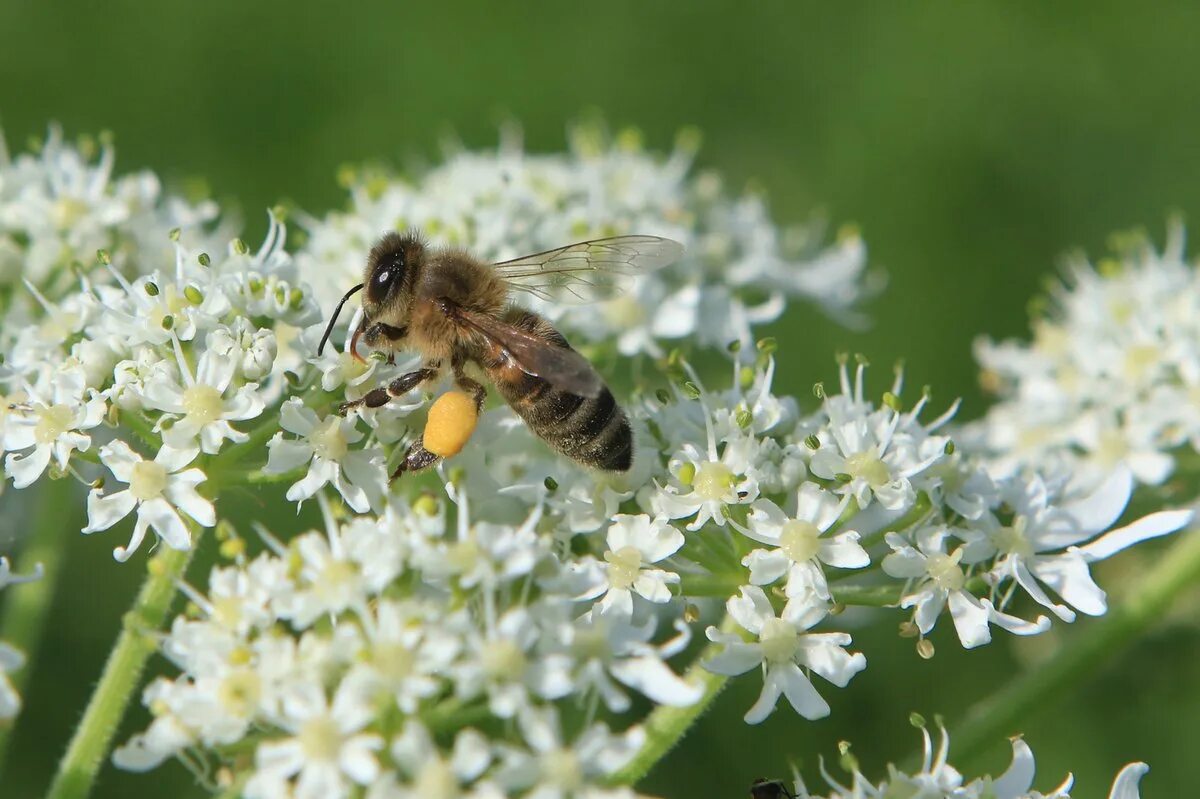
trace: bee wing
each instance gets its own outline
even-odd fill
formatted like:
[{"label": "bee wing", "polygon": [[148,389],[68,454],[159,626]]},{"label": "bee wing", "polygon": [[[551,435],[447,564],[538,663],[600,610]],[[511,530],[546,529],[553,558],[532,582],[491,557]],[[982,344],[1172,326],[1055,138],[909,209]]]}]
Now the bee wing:
[{"label": "bee wing", "polygon": [[558,389],[587,398],[596,398],[604,388],[604,383],[587,359],[574,350],[557,346],[535,335],[506,323],[490,315],[477,313],[454,306],[446,309],[451,318],[464,324],[489,341],[502,348],[523,372],[543,379]]},{"label": "bee wing", "polygon": [[567,303],[588,303],[606,299],[620,292],[622,279],[654,271],[678,260],[684,251],[684,246],[674,240],[650,235],[627,235],[585,241],[503,262],[494,265],[496,272],[513,289],[527,292],[546,300],[555,300]]}]

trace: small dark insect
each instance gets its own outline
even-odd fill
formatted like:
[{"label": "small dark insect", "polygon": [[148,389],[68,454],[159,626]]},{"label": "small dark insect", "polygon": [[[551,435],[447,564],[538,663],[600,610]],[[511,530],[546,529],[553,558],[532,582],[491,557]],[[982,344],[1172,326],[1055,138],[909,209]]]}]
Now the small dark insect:
[{"label": "small dark insect", "polygon": [[750,799],[797,799],[782,780],[767,780],[763,778],[757,778],[750,787]]},{"label": "small dark insect", "polygon": [[[519,290],[553,301],[594,303],[619,290],[619,277],[644,274],[676,261],[684,249],[675,241],[650,235],[629,235],[582,242],[496,264],[487,263],[462,250],[429,247],[415,234],[387,233],[368,255],[363,282],[349,290],[338,304],[317,350],[321,354],[343,305],[354,293],[363,289],[362,320],[352,333],[350,349],[356,359],[358,342],[390,356],[396,351],[415,350],[423,356],[421,367],[338,408],[342,415],[361,405],[376,408],[451,369],[457,387],[472,397],[478,412],[487,394],[484,386],[466,374],[467,365],[477,366],[529,428],[550,446],[584,466],[610,471],[626,472],[632,463],[633,438],[627,417],[591,364],[541,315],[509,304],[509,292]],[[393,477],[433,466],[446,454],[427,450],[422,436],[409,448]]]}]

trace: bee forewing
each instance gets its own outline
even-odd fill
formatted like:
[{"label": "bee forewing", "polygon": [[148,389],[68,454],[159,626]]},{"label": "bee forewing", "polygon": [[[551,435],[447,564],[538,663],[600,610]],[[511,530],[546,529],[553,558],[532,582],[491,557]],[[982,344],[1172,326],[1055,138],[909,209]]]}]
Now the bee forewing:
[{"label": "bee forewing", "polygon": [[455,317],[504,350],[521,371],[542,378],[555,387],[586,398],[595,398],[604,388],[603,382],[588,360],[574,350],[557,346],[524,330],[516,328],[486,314],[475,313],[461,309],[454,309]]},{"label": "bee forewing", "polygon": [[628,235],[581,242],[495,264],[496,272],[511,288],[533,294],[543,299],[569,303],[586,303],[606,299],[620,293],[625,279],[657,270],[678,260],[684,251],[683,245],[671,239],[648,235]]}]

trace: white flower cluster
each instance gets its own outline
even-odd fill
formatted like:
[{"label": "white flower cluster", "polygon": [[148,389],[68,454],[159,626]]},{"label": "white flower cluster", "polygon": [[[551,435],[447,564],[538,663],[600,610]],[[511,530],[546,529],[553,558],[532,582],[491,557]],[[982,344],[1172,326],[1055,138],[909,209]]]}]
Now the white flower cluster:
[{"label": "white flower cluster", "polygon": [[1030,464],[1053,465],[1079,482],[1096,484],[1120,464],[1130,469],[1140,484],[1160,485],[1178,468],[1181,452],[1193,457],[1200,445],[1200,270],[1186,260],[1183,225],[1172,223],[1164,249],[1159,253],[1142,236],[1126,240],[1116,254],[1095,266],[1078,256],[1066,264],[1064,281],[1051,288],[1045,310],[1034,319],[1032,342],[980,340],[975,347],[985,386],[999,393],[999,400],[971,431],[980,447],[992,454],[998,470],[1007,471]]},{"label": "white flower cluster", "polygon": [[[1162,512],[1108,532],[1128,500],[1131,479],[1120,471],[1095,494],[1080,498],[1035,476],[996,482],[936,431],[949,414],[927,425],[918,420],[926,400],[901,411],[898,380],[879,407],[865,399],[862,381],[842,369],[841,390],[808,416],[770,390],[774,359],[760,352],[754,366],[737,366],[734,386],[711,394],[691,379],[633,407],[642,445],[637,473],[601,479],[553,456],[503,408],[490,410],[441,493],[419,488],[389,495],[382,512],[338,518],[325,491],[315,490],[327,527],[283,543],[262,529],[268,552],[212,572],[207,594],[188,588],[197,612],[177,619],[162,648],[181,673],[152,683],[144,698],[156,721],[117,753],[126,768],[150,768],[175,755],[206,773],[249,745],[254,753],[247,796],[345,796],[357,784],[371,796],[429,796],[427,767],[439,769],[439,783],[469,795],[567,796],[602,782],[632,757],[645,733],[637,724],[616,735],[598,717],[630,709],[630,689],[657,705],[686,706],[701,699],[699,686],[678,673],[700,605],[725,599],[726,623],[706,629],[713,646],[698,662],[717,674],[760,672],[764,686],[746,721],[766,719],[782,697],[806,719],[830,713],[811,676],[844,687],[867,663],[845,632],[827,628],[835,603],[912,607],[915,634],[927,633],[947,607],[964,646],[986,643],[991,624],[1025,635],[1047,629],[1046,618],[1028,623],[1003,611],[1018,586],[1063,618],[1104,611],[1104,595],[1088,575],[1088,563],[1187,522],[1190,512]],[[309,419],[309,440],[340,435],[338,450],[356,451],[336,423]],[[459,731],[453,747],[422,757],[411,756],[448,731]],[[586,707],[585,722],[565,736],[557,719]],[[479,720],[516,720],[501,733]],[[291,468],[317,452],[307,443]]]},{"label": "white flower cluster", "polygon": [[[369,786],[370,797],[504,796],[526,791],[535,796],[572,796],[589,785],[586,796],[633,796],[626,790],[601,791],[593,784],[625,763],[642,742],[639,726],[616,735],[594,718],[598,703],[627,710],[626,685],[664,702],[680,704],[696,700],[696,689],[676,678],[662,660],[686,646],[686,636],[654,646],[656,621],[595,612],[579,617],[577,602],[559,587],[568,579],[552,535],[541,533],[539,508],[517,527],[477,520],[465,490],[451,488],[452,500],[423,495],[411,504],[396,500],[380,515],[337,520],[325,499],[326,531],[306,533],[285,545],[264,532],[270,551],[212,572],[206,595],[187,588],[197,613],[176,619],[162,649],[184,675],[151,683],[144,698],[156,717],[150,728],[116,753],[117,764],[144,770],[185,749],[216,756],[253,742],[253,773],[243,787],[246,797],[331,797],[348,795],[353,786]],[[553,701],[570,695],[590,700],[586,720],[563,725]],[[467,718],[485,726],[488,717],[514,721],[517,734],[507,741],[473,728]],[[449,733],[454,744],[440,751],[433,740]]]},{"label": "white flower cluster", "polygon": [[686,256],[670,268],[639,278],[622,296],[599,304],[594,313],[572,313],[569,306],[530,299],[530,305],[556,323],[573,342],[615,349],[622,355],[659,354],[664,340],[720,349],[733,339],[749,345],[753,326],[778,319],[789,297],[806,298],[828,313],[847,319],[873,281],[866,280],[866,251],[862,239],[848,228],[832,246],[821,246],[819,226],[782,231],[771,220],[763,199],[758,195],[729,196],[716,174],[691,172],[696,136],[684,134],[672,155],[662,159],[642,150],[636,134],[626,133],[610,141],[596,127],[580,126],[572,131],[570,153],[550,155],[526,154],[518,136],[509,132],[495,152],[452,151],[442,163],[410,181],[378,174],[349,175],[350,209],[301,222],[310,238],[297,258],[299,269],[326,308],[362,277],[363,255],[387,230],[420,228],[435,243],[465,247],[480,257],[501,261],[584,240],[632,232],[665,236],[685,244]]},{"label": "white flower cluster", "polygon": [[31,326],[6,317],[2,331],[13,343],[6,359],[4,415],[0,422],[5,471],[17,489],[29,486],[50,471],[79,474],[79,462],[102,464],[111,475],[95,482],[88,498],[88,533],[107,529],[136,510],[136,521],[131,545],[115,550],[122,561],[138,548],[148,529],[177,550],[191,546],[185,517],[206,528],[216,523],[212,503],[196,490],[208,478],[204,467],[228,443],[245,444],[250,434],[233,426],[259,417],[289,389],[278,350],[278,336],[317,321],[320,313],[303,288],[293,284],[282,225],[273,220],[269,239],[256,254],[236,240],[214,257],[175,242],[173,266],[127,279],[105,250],[100,272],[77,277],[78,288],[55,301],[43,297],[44,316]]},{"label": "white flower cluster", "polygon": [[[929,732],[922,726],[924,741],[924,757],[920,771],[909,774],[890,765],[887,779],[873,783],[859,771],[847,748],[843,745],[843,762],[850,774],[850,785],[843,785],[826,771],[822,763],[822,777],[830,789],[828,793],[811,793],[800,778],[796,778],[793,794],[795,799],[883,799],[893,797],[917,797],[923,799],[1069,799],[1074,780],[1069,774],[1059,786],[1046,793],[1032,790],[1036,773],[1033,751],[1020,737],[1012,739],[1012,760],[1007,770],[998,777],[984,776],[968,781],[948,761],[949,737],[943,728],[936,752]],[[1115,779],[1107,799],[1140,799],[1139,782],[1149,769],[1145,763],[1135,762],[1122,767]],[[753,799],[781,799],[785,788],[780,782],[759,781],[752,790]]]},{"label": "white flower cluster", "polygon": [[132,273],[149,271],[173,260],[169,231],[181,231],[199,247],[210,246],[218,209],[212,201],[193,203],[164,193],[154,173],[145,171],[113,179],[114,151],[108,140],[83,139],[77,147],[64,142],[61,130],[54,125],[36,151],[10,158],[0,136],[0,307],[24,307],[32,297],[21,286],[31,284],[46,296],[55,297],[74,286],[77,273],[95,268],[97,250],[109,250],[118,263]]},{"label": "white flower cluster", "polygon": [[[923,655],[933,654],[926,635],[947,610],[964,647],[985,644],[993,625],[1024,635],[1049,627],[1009,613],[1019,590],[1063,620],[1105,612],[1105,594],[1090,578],[1089,563],[1188,523],[1191,512],[1158,512],[1112,530],[1128,504],[1134,480],[1120,465],[1088,488],[1025,468],[994,476],[986,460],[959,452],[942,429],[955,410],[923,423],[927,396],[904,408],[899,375],[880,403],[866,398],[863,365],[841,368],[837,393],[818,388],[819,408],[803,414],[795,399],[773,395],[774,343],[750,344],[751,324],[779,315],[786,295],[808,295],[832,311],[845,311],[862,291],[863,246],[852,236],[813,260],[786,257],[788,238],[768,222],[759,199],[730,200],[706,175],[689,179],[686,147],[663,162],[622,144],[602,145],[580,132],[569,156],[529,156],[509,144],[492,154],[457,154],[414,186],[387,180],[355,183],[353,211],[306,223],[311,238],[293,261],[279,218],[256,253],[239,241],[202,251],[187,232],[161,231],[169,258],[117,228],[95,267],[73,270],[69,283],[41,292],[31,317],[5,316],[0,428],[6,475],[21,489],[47,476],[72,475],[90,483],[87,534],[107,529],[133,514],[132,539],[114,553],[127,560],[151,532],[170,548],[191,548],[201,528],[214,528],[227,558],[198,588],[184,587],[195,608],[174,622],[161,647],[179,672],[151,683],[143,697],[155,720],[116,753],[118,765],[146,770],[172,757],[253,797],[633,797],[614,782],[647,736],[640,718],[617,720],[640,694],[650,706],[687,707],[705,699],[696,669],[732,676],[757,671],[764,687],[745,720],[759,723],[784,699],[805,719],[831,712],[812,677],[843,688],[867,663],[837,622],[839,608],[903,608]],[[707,390],[686,359],[669,357],[665,383],[639,386],[627,404],[639,454],[626,474],[592,474],[550,452],[505,406],[487,409],[466,449],[435,472],[387,483],[388,468],[422,426],[428,397],[418,391],[343,419],[334,410],[412,368],[334,351],[316,356],[321,312],[353,281],[368,245],[384,230],[407,225],[497,259],[590,236],[635,231],[667,234],[690,245],[686,266],[656,274],[621,308],[560,318],[569,334],[628,354],[656,355],[661,338],[728,347],[734,354],[729,384]],[[250,521],[258,535],[246,539],[220,514],[223,491],[283,483],[289,503],[317,502],[325,528],[285,540],[278,514]],[[97,169],[76,155],[57,159],[85,175]],[[652,306],[671,322],[659,329]]]}]

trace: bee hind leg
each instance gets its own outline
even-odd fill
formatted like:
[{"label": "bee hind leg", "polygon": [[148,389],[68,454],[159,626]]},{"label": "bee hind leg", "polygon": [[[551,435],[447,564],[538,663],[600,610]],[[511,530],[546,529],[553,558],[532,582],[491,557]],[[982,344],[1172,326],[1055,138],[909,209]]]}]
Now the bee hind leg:
[{"label": "bee hind leg", "polygon": [[418,472],[436,465],[442,457],[425,449],[422,438],[418,438],[407,450],[399,465],[390,477],[390,481],[394,481],[406,472]]},{"label": "bee hind leg", "polygon": [[477,413],[482,411],[484,403],[486,399],[486,389],[484,385],[466,375],[461,362],[455,362],[453,365],[455,384],[459,389],[471,395],[474,402]]},{"label": "bee hind leg", "polygon": [[[424,433],[407,450],[399,465],[390,477],[392,482],[406,472],[416,472],[432,467],[444,458],[424,447]],[[458,388],[471,396],[477,414],[482,410],[486,397],[486,389],[484,385],[466,375],[463,370],[463,361],[455,360],[453,364],[455,383]],[[471,420],[471,427],[473,430],[475,420]],[[393,386],[388,386],[389,392]]]}]

